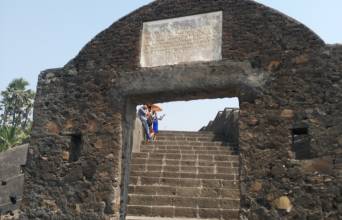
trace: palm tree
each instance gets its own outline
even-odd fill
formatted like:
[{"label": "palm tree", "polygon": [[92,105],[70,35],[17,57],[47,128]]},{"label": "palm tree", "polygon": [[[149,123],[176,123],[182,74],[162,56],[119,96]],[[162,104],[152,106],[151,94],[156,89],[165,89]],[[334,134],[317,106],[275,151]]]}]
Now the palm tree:
[{"label": "palm tree", "polygon": [[21,78],[18,79],[15,79],[10,83],[5,91],[1,92],[3,98],[0,103],[2,107],[3,111],[3,115],[1,117],[2,122],[1,125],[4,126],[8,126],[19,127],[25,130],[28,122],[30,118],[33,106],[34,92],[31,90],[25,87],[29,85],[27,81]]},{"label": "palm tree", "polygon": [[32,108],[33,110],[33,102],[35,94],[32,90],[25,88],[29,85],[27,81],[21,78],[17,79],[14,79],[8,86],[5,91],[2,91],[1,94],[2,98],[0,102],[0,151],[21,143],[27,138],[30,131]]}]

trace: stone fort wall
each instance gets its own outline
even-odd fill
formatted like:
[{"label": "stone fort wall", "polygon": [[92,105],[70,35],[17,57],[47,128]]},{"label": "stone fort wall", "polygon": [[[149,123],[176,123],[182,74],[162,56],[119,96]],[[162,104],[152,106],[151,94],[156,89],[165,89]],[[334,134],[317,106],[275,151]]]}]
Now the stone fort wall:
[{"label": "stone fort wall", "polygon": [[26,163],[26,161],[28,146],[27,144],[15,147],[0,153],[0,190],[0,215],[1,219],[11,219],[15,216],[18,217],[18,212],[23,195],[24,175],[22,171]]},{"label": "stone fort wall", "polygon": [[217,136],[222,136],[226,142],[236,146],[238,147],[239,141],[239,109],[237,108],[226,108],[222,111],[219,111],[214,119],[210,121],[207,125],[201,128],[200,131],[210,131],[214,132]]},{"label": "stone fort wall", "polygon": [[[341,180],[336,177],[339,160],[336,155],[341,155],[341,128],[342,124],[341,105],[342,101],[341,46],[326,45],[319,37],[301,24],[278,12],[252,1],[244,0],[188,0],[158,0],[124,17],[99,34],[86,45],[77,56],[62,68],[43,71],[39,77],[35,107],[32,137],[26,170],[24,196],[22,205],[23,217],[30,219],[115,219],[124,218],[125,202],[125,192],[127,188],[132,138],[132,127],[135,116],[135,105],[147,102],[158,102],[207,98],[238,97],[240,102],[239,141],[241,165],[241,217],[249,219],[337,219],[341,217]],[[140,68],[140,43],[143,22],[211,12],[223,11],[222,44],[222,60],[211,62],[184,63],[179,65],[149,68]],[[281,206],[284,196],[290,200],[291,208]],[[300,163],[308,159],[316,159],[308,163]]]}]

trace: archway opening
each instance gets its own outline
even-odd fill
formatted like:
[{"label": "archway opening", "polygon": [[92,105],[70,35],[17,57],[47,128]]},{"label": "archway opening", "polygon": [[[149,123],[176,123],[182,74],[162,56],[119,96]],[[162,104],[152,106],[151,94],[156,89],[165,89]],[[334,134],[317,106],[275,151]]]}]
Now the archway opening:
[{"label": "archway opening", "polygon": [[[121,197],[121,218],[132,219],[141,216],[149,218],[162,217],[220,218],[224,216],[238,216],[240,204],[238,144],[239,132],[239,101],[237,97],[231,98],[216,98],[210,97],[210,99],[194,99],[183,101],[160,102],[163,111],[158,115],[166,115],[158,126],[160,130],[153,143],[147,143],[142,124],[136,114],[127,114],[126,123],[133,127],[126,126],[126,136],[131,138],[124,138],[126,145],[123,157],[123,177]],[[132,102],[128,107],[138,109],[141,105],[135,106]]]},{"label": "archway opening", "polygon": [[238,98],[219,98],[215,99],[205,99],[185,101],[179,101],[159,103],[163,110],[161,112],[157,112],[159,116],[164,115],[166,116],[160,121],[159,128],[161,130],[195,131],[199,131],[202,127],[207,125],[210,121],[214,120],[218,113],[223,111],[226,108],[239,108],[239,103]]}]

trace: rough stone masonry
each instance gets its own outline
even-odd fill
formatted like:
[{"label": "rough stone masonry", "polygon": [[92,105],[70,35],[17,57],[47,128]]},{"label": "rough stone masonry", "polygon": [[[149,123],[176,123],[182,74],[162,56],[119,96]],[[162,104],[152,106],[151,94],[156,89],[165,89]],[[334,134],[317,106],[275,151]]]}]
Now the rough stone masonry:
[{"label": "rough stone masonry", "polygon": [[[300,23],[274,10],[250,0],[157,0],[120,19],[95,37],[76,56],[62,68],[46,70],[40,74],[35,105],[33,132],[25,174],[25,182],[22,206],[22,219],[115,219],[124,218],[126,196],[132,141],[132,134],[136,105],[141,103],[226,97],[238,97],[240,102],[239,134],[241,190],[241,219],[259,220],[272,219],[342,219],[342,185],[341,181],[342,141],[342,45],[326,45],[316,34]],[[142,32],[144,23],[203,14],[222,11],[222,27],[221,58],[208,62],[197,56],[194,62],[180,62],[176,64],[141,68],[140,61]],[[195,29],[200,27],[189,25]]]}]

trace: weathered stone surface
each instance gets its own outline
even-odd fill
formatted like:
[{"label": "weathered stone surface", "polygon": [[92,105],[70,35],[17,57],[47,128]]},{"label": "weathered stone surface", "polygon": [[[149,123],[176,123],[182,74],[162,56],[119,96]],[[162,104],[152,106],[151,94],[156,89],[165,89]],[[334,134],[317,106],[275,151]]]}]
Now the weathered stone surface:
[{"label": "weathered stone surface", "polygon": [[201,61],[212,61],[222,59],[221,51],[222,45],[222,12],[213,12],[183,17],[149,22],[145,22],[143,25],[142,38],[142,44],[140,62],[142,67],[150,67],[167,65],[171,65],[188,62]]},{"label": "weathered stone surface", "polygon": [[63,151],[63,160],[65,161],[69,161],[70,155],[68,151]]},{"label": "weathered stone surface", "polygon": [[22,173],[21,175],[15,176],[10,179],[7,180],[2,182],[0,186],[0,209],[1,207],[3,213],[5,213],[8,211],[12,211],[15,210],[11,208],[7,210],[3,207],[9,206],[13,206],[16,207],[20,204],[22,197],[24,180],[24,176]]},{"label": "weathered stone surface", "polygon": [[254,126],[258,124],[259,122],[257,118],[253,117],[251,117],[248,122],[248,125]]},{"label": "weathered stone surface", "polygon": [[259,192],[262,188],[262,182],[257,180],[257,181],[254,182],[251,187],[250,191],[255,192]]},{"label": "weathered stone surface", "polygon": [[[4,152],[0,153],[0,216],[5,214],[4,219],[17,219],[18,215],[18,209],[21,203],[22,198],[23,194],[24,176],[22,173],[22,168],[26,165],[26,161],[28,146],[27,144],[12,148]],[[15,215],[11,215],[12,212]]]},{"label": "weathered stone surface", "polygon": [[317,172],[322,174],[326,174],[330,175],[333,174],[334,165],[333,162],[333,158],[331,157],[325,157],[327,158],[322,158],[309,160],[305,160],[301,161],[301,168],[303,172],[308,173],[312,173],[310,174]]},{"label": "weathered stone surface", "polygon": [[307,54],[303,54],[299,56],[297,56],[294,60],[294,62],[299,65],[300,64],[304,64],[308,62],[309,60],[309,56]]},{"label": "weathered stone surface", "polygon": [[22,173],[21,166],[25,165],[26,163],[27,155],[28,145],[22,145],[8,150],[4,152],[0,153],[0,165],[1,163],[0,170],[0,181],[5,181],[10,178],[20,174]]},{"label": "weathered stone surface", "polygon": [[289,109],[286,109],[282,111],[280,116],[284,118],[293,118],[294,117],[294,113],[293,110]]},{"label": "weathered stone surface", "polygon": [[[241,219],[284,219],[323,218],[340,219],[341,187],[338,166],[334,165],[332,175],[319,168],[324,174],[304,172],[288,151],[293,150],[295,136],[307,136],[305,144],[309,147],[311,159],[334,155],[338,157],[342,154],[340,139],[342,127],[341,105],[342,101],[342,45],[327,45],[315,34],[301,24],[271,9],[249,0],[220,0],[214,1],[190,0],[182,2],[171,0],[152,1],[152,3],[119,20],[88,43],[75,58],[62,68],[44,71],[40,74],[36,97],[31,146],[29,151],[22,208],[28,219],[106,219],[124,217],[129,179],[129,166],[131,155],[133,124],[135,117],[135,106],[142,103],[211,98],[238,97],[240,102],[239,137],[241,196]],[[140,60],[142,23],[218,11],[222,11],[222,60],[211,62],[199,62],[149,68],[141,68]],[[289,213],[272,206],[272,201],[285,194],[291,199],[292,209]],[[60,213],[40,207],[44,200],[55,201]],[[256,179],[261,182],[263,188],[257,193],[249,189]],[[71,159],[67,161],[63,160],[63,151],[69,151]],[[307,124],[307,129],[297,130],[297,124]],[[225,164],[225,157],[216,157],[220,163]],[[142,211],[153,213],[151,209],[136,209]],[[226,216],[236,215],[227,211]],[[171,172],[167,175],[180,175]],[[186,213],[181,210],[174,210],[180,213]],[[257,123],[251,122],[252,117]]]},{"label": "weathered stone surface", "polygon": [[281,63],[281,61],[275,60],[273,61],[271,61],[268,66],[267,69],[269,71],[274,71],[278,70],[279,67]]},{"label": "weathered stone surface", "polygon": [[278,198],[274,201],[274,204],[276,208],[286,210],[288,212],[290,212],[292,208],[292,206],[291,202],[287,196],[282,196]]},{"label": "weathered stone surface", "polygon": [[45,129],[48,130],[46,131],[52,134],[58,134],[60,132],[60,128],[59,127],[56,123],[52,122],[49,122],[45,125]]},{"label": "weathered stone surface", "polygon": [[16,220],[20,218],[20,211],[18,210],[16,210],[10,213],[6,214],[5,214],[1,216],[2,218],[0,219],[5,220]]}]

